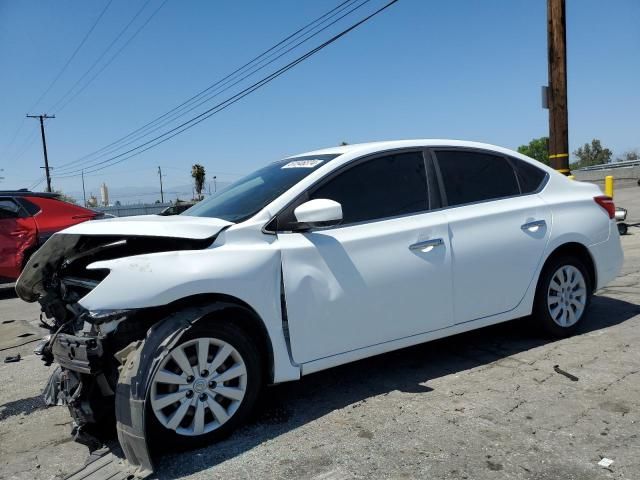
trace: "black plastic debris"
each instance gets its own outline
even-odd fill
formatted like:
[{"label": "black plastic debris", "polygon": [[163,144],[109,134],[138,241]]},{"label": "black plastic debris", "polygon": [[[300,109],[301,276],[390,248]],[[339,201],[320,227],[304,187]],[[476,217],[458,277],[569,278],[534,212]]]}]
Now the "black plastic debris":
[{"label": "black plastic debris", "polygon": [[578,377],[571,374],[559,368],[559,365],[554,365],[554,371],[566,377],[572,381],[578,381],[579,379]]},{"label": "black plastic debris", "polygon": [[151,473],[143,472],[131,467],[124,459],[117,456],[105,447],[92,453],[84,467],[66,478],[66,480],[122,480],[143,479],[148,477]]},{"label": "black plastic debris", "polygon": [[22,359],[21,358],[20,354],[19,354],[12,356],[8,356],[4,359],[4,363],[13,363],[18,362]]}]

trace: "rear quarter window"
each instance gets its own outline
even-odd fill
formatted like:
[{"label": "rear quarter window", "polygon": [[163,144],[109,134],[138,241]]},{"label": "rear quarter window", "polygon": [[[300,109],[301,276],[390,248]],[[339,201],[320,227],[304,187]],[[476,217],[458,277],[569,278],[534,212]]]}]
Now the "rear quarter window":
[{"label": "rear quarter window", "polygon": [[548,174],[544,171],[527,162],[513,158],[509,158],[516,171],[521,191],[524,194],[536,192],[538,190],[542,187]]},{"label": "rear quarter window", "polygon": [[37,205],[36,205],[25,198],[21,197],[15,198],[29,214],[31,216],[35,215],[41,211],[41,208]]}]

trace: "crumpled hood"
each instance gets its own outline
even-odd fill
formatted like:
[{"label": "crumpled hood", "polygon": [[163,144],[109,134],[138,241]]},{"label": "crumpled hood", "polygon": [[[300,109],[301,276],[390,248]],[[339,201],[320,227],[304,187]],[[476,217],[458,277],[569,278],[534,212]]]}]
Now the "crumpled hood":
[{"label": "crumpled hood", "polygon": [[196,217],[180,215],[174,216],[145,215],[141,216],[123,217],[84,222],[63,230],[61,233],[68,234],[91,235],[126,235],[196,239],[210,238],[232,223],[224,220],[206,217]]},{"label": "crumpled hood", "polygon": [[15,288],[19,297],[28,302],[34,302],[47,292],[46,282],[62,269],[73,269],[75,264],[81,266],[75,268],[76,272],[91,262],[164,251],[190,250],[206,248],[212,244],[218,234],[233,223],[219,219],[202,217],[179,216],[167,217],[151,215],[145,216],[118,218],[86,222],[73,226],[55,234],[38,250],[31,256],[17,282]]}]

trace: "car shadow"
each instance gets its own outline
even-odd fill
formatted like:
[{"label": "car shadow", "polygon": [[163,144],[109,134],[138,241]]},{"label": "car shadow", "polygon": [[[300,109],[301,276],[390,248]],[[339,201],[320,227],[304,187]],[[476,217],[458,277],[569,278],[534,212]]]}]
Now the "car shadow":
[{"label": "car shadow", "polygon": [[[277,385],[266,390],[261,409],[253,422],[232,434],[228,439],[195,451],[176,453],[164,453],[156,462],[157,479],[168,480],[180,478],[215,466],[263,443],[339,409],[365,402],[371,397],[395,391],[418,393],[427,393],[434,390],[425,384],[430,380],[490,363],[508,356],[554,342],[531,333],[530,328],[523,328],[526,319],[519,319],[366,359],[303,377],[300,381]],[[578,335],[620,324],[640,313],[640,306],[617,299],[596,296]],[[189,461],[177,460],[185,455],[190,455]]]},{"label": "car shadow", "polygon": [[4,404],[0,405],[0,422],[5,420],[11,417],[24,414],[27,415],[38,411],[47,407],[42,395],[36,395],[31,397],[30,397],[8,402]]}]

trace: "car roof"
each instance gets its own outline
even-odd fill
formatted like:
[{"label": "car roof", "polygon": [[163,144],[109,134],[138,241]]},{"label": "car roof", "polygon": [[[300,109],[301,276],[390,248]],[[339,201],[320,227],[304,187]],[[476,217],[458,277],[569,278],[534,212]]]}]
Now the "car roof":
[{"label": "car roof", "polygon": [[331,154],[338,155],[357,153],[366,153],[404,148],[423,147],[440,147],[444,146],[451,147],[456,147],[475,148],[495,151],[505,153],[513,153],[509,150],[492,144],[478,142],[449,139],[412,139],[408,140],[404,140],[382,141],[343,145],[339,146],[316,150],[300,154],[295,155],[290,158],[305,156]]},{"label": "car roof", "polygon": [[20,190],[16,190],[0,191],[0,196],[7,197],[34,197],[55,198],[59,198],[59,193],[39,192],[33,192],[26,189],[22,189]]}]

